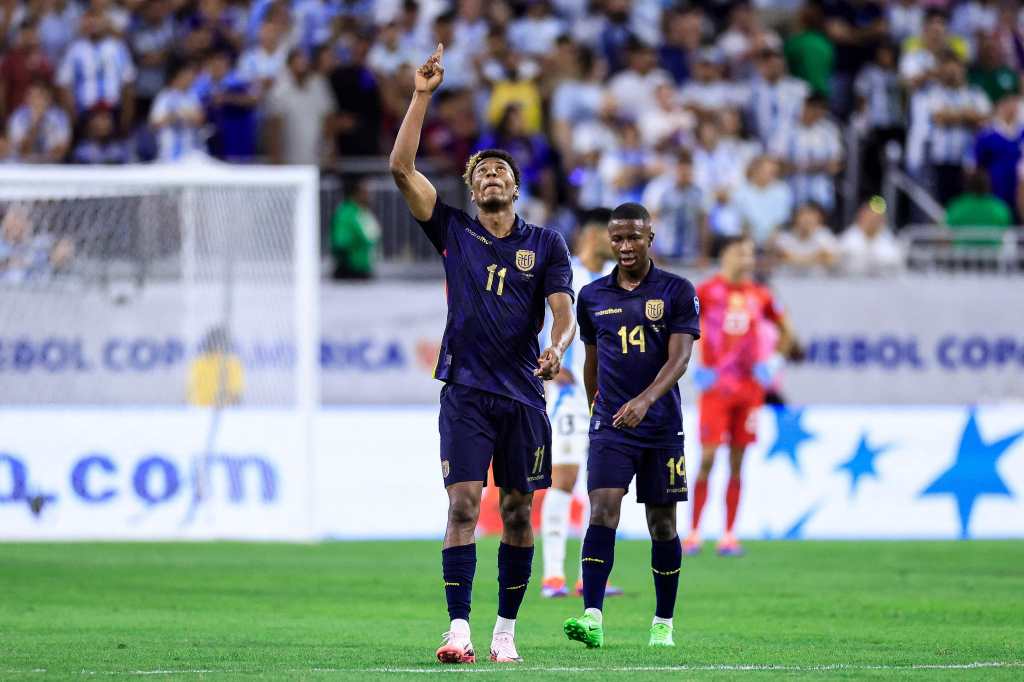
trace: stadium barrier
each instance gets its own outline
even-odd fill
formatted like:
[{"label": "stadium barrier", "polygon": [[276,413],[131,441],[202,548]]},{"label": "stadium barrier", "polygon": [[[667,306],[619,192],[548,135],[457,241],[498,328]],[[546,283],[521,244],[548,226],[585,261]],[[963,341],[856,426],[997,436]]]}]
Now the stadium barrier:
[{"label": "stadium barrier", "polygon": [[[195,539],[438,538],[443,530],[447,505],[440,474],[436,405],[401,408],[334,408],[318,413],[312,463],[291,449],[298,420],[271,410],[225,410],[216,449],[209,453],[202,442],[209,416],[186,409],[88,410],[6,410],[0,420],[0,540]],[[1017,407],[858,407],[820,406],[789,410],[763,409],[759,416],[759,441],[749,451],[744,470],[744,493],[737,530],[742,537],[782,539],[859,538],[915,539],[1024,537],[1024,411]],[[704,527],[712,538],[721,528],[728,465],[724,450],[712,475]],[[645,519],[631,492],[624,510],[620,531],[627,537],[646,537]],[[685,446],[691,487],[700,458],[695,436]],[[684,430],[697,434],[695,410],[685,406]],[[689,509],[683,506],[679,516],[684,525]]]}]

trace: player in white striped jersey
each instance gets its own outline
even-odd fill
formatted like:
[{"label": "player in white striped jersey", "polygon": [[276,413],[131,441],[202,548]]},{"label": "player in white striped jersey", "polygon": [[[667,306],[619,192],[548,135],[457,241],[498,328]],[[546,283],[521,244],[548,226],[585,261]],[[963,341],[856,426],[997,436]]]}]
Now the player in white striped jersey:
[{"label": "player in white striped jersey", "polygon": [[[588,452],[590,411],[582,381],[585,351],[578,336],[563,356],[562,369],[553,381],[546,383],[547,407],[552,429],[552,484],[545,494],[542,509],[542,525],[544,576],[541,593],[546,597],[560,597],[568,594],[565,578],[565,554],[573,489],[585,465]],[[607,224],[611,212],[607,209],[593,209],[584,219],[574,241],[572,258],[573,288],[577,297],[582,287],[610,272],[612,254],[607,235]],[[541,338],[548,339],[550,320],[549,315]]]}]

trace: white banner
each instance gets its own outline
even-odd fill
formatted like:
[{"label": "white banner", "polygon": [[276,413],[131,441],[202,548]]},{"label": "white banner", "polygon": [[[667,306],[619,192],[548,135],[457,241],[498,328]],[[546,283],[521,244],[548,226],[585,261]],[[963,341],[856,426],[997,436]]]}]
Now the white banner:
[{"label": "white banner", "polygon": [[0,540],[130,539],[234,539],[301,540],[313,537],[308,457],[293,448],[300,441],[300,422],[294,415],[267,410],[225,411],[215,423],[207,411],[130,409],[126,410],[6,410],[0,413]]},{"label": "white banner", "polygon": [[[743,538],[801,539],[852,538],[1024,538],[1024,407],[958,408],[954,407],[874,408],[819,407],[779,412],[765,407],[760,416],[760,441],[749,449],[743,471],[743,494],[737,529]],[[368,538],[440,537],[444,530],[447,502],[441,482],[436,408],[396,410],[336,409],[324,413],[320,430],[321,446],[332,445],[332,453],[317,459],[318,501],[323,533],[334,538]],[[713,471],[702,528],[710,538],[719,534],[724,520],[724,492],[728,475],[728,457],[723,448]],[[624,506],[620,530],[627,537],[648,537],[644,514],[632,490]],[[699,443],[688,438],[686,452],[691,491],[699,463]],[[697,434],[695,414],[689,412],[684,420],[686,433]],[[679,505],[681,529],[689,525],[690,505]]]}]

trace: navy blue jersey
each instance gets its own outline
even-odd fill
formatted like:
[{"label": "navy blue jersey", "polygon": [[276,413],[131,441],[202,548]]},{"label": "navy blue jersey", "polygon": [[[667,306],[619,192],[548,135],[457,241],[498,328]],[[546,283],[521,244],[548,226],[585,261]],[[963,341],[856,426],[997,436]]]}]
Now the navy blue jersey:
[{"label": "navy blue jersey", "polygon": [[675,386],[652,405],[639,425],[630,429],[618,429],[612,426],[612,418],[621,406],[641,393],[650,385],[667,360],[670,334],[687,333],[696,339],[700,337],[699,306],[694,286],[686,279],[656,268],[653,262],[647,276],[633,291],[624,290],[617,282],[617,266],[610,274],[582,287],[578,303],[578,321],[581,338],[586,345],[598,347],[598,391],[592,415],[590,433],[592,439],[609,439],[646,446],[674,446],[682,441],[682,420],[679,388]]},{"label": "navy blue jersey", "polygon": [[435,377],[448,383],[465,385],[512,398],[543,411],[545,403],[542,381],[533,375],[540,352],[538,334],[543,325],[546,297],[559,291],[573,296],[572,275],[567,245],[557,232],[526,223],[518,215],[511,233],[502,239],[494,238],[475,218],[444,203],[438,198],[429,220],[420,223],[431,242],[444,259],[447,288],[448,315]]}]

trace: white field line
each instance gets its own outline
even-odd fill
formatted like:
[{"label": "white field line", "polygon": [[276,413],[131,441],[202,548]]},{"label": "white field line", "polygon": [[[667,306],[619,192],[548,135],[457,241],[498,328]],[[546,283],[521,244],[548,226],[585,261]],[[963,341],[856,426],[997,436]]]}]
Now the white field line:
[{"label": "white field line", "polygon": [[[985,661],[981,662],[941,664],[849,664],[845,663],[798,665],[774,664],[701,664],[666,666],[599,666],[584,667],[562,666],[440,666],[409,668],[316,668],[265,671],[278,674],[345,673],[408,674],[502,674],[510,671],[568,673],[659,672],[760,672],[767,671],[790,672],[868,671],[965,670],[1005,668],[1010,669],[1024,669],[1024,661]],[[264,671],[250,669],[164,669],[119,671],[83,670],[76,672],[80,676],[145,676],[178,675],[257,674]],[[0,669],[0,675],[13,674],[47,674],[49,670],[42,668],[30,669]]]}]

